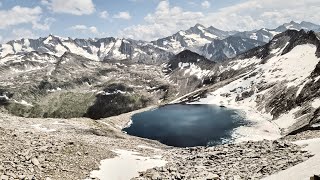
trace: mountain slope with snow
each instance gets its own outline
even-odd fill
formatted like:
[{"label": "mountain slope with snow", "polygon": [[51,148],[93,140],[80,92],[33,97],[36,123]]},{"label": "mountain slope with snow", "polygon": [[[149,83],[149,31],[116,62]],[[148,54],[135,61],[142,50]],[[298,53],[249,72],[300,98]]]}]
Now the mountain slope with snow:
[{"label": "mountain slope with snow", "polygon": [[[220,82],[220,86],[215,82],[212,87],[205,87],[204,92],[211,91],[206,98],[201,99],[200,103],[218,104],[243,109],[250,109],[258,114],[263,116],[266,120],[271,121],[281,128],[284,135],[304,127],[308,127],[320,121],[319,115],[320,105],[318,102],[320,99],[320,41],[314,32],[288,30],[275,36],[273,40],[263,46],[255,48],[237,57],[233,60],[221,65],[218,70],[212,78],[221,74],[235,72],[241,72],[233,78],[226,79],[227,83]],[[196,94],[202,91],[198,91]]]},{"label": "mountain slope with snow", "polygon": [[155,63],[159,63],[166,62],[172,55],[170,52],[154,46],[149,43],[145,42],[132,40],[128,39],[111,38],[91,39],[81,39],[63,38],[51,35],[45,38],[33,39],[23,39],[19,40],[11,41],[5,44],[0,45],[0,57],[4,58],[8,55],[28,53],[34,51],[42,53],[46,53],[60,57],[66,52],[68,52],[79,55],[83,56],[83,57],[98,61],[111,60],[130,60],[134,62]]}]

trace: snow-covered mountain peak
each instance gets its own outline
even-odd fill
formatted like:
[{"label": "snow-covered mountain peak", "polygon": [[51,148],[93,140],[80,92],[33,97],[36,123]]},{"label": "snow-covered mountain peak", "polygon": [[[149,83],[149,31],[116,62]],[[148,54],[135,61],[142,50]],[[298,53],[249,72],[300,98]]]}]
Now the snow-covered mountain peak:
[{"label": "snow-covered mountain peak", "polygon": [[190,50],[198,52],[201,46],[211,42],[216,39],[223,39],[231,35],[232,33],[233,32],[223,31],[213,27],[212,26],[208,28],[200,24],[196,24],[196,25],[186,30],[182,30],[170,36],[153,41],[152,42],[154,45],[167,49],[172,52],[176,53],[176,54],[186,49],[190,49]]}]

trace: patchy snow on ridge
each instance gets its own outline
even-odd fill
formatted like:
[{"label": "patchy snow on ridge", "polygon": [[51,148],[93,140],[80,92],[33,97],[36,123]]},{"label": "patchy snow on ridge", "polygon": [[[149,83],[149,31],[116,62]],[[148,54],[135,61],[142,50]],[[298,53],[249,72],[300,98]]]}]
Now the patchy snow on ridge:
[{"label": "patchy snow on ridge", "polygon": [[210,70],[204,70],[202,69],[198,66],[193,63],[185,63],[179,62],[178,67],[182,70],[184,70],[184,75],[182,76],[187,76],[185,75],[191,76],[195,76],[199,79],[201,79],[206,76],[208,76],[214,73]]},{"label": "patchy snow on ridge", "polygon": [[163,160],[160,160],[161,156],[148,157],[140,156],[142,155],[136,152],[124,150],[115,150],[114,152],[118,154],[118,156],[114,158],[110,159],[106,159],[101,161],[101,165],[99,170],[92,171],[90,177],[93,178],[98,178],[101,180],[126,180],[139,176],[139,172],[144,171],[151,168],[164,166],[167,162]]}]

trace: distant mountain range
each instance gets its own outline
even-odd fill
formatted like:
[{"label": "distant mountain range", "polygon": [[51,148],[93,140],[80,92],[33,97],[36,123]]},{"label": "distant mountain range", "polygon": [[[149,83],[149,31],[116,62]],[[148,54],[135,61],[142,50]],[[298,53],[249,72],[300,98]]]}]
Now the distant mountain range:
[{"label": "distant mountain range", "polygon": [[48,37],[36,39],[23,39],[19,40],[11,41],[5,44],[0,45],[0,57],[4,58],[9,55],[17,55],[30,52],[35,51],[42,53],[46,53],[60,57],[65,53],[68,52],[78,55],[80,55],[86,58],[98,61],[117,60],[131,60],[135,62],[155,63],[164,62],[168,61],[173,54],[172,52],[162,49],[151,44],[146,42],[139,41],[128,39],[113,38],[113,37],[97,39],[81,39],[63,38],[53,35],[49,35]]},{"label": "distant mountain range", "polygon": [[191,50],[207,57],[208,59],[216,61],[221,61],[226,59],[235,57],[235,56],[255,47],[260,46],[268,42],[276,35],[289,29],[298,30],[304,29],[306,31],[319,31],[320,26],[309,22],[302,21],[301,23],[297,23],[293,21],[280,26],[274,29],[268,29],[264,28],[257,30],[247,31],[243,32],[233,31],[226,31],[220,30],[211,26],[207,28],[205,26],[198,24],[185,31],[180,31],[173,35],[165,38],[162,38],[151,42],[155,45],[163,48],[175,53],[181,52],[182,50],[187,49]]},{"label": "distant mountain range", "polygon": [[200,24],[196,24],[195,26],[183,31],[182,30],[170,36],[150,42],[127,39],[108,37],[110,38],[92,39],[82,39],[62,38],[57,36],[51,35],[47,37],[35,39],[25,39],[10,41],[4,44],[0,45],[0,58],[4,58],[9,55],[17,55],[34,51],[41,53],[46,53],[60,57],[65,53],[68,52],[98,61],[119,60],[129,60],[133,62],[137,62],[153,64],[157,64],[169,61],[173,55],[187,49],[204,56],[213,61],[222,61],[234,57],[255,47],[263,45],[270,41],[276,35],[289,29],[293,29],[298,30],[303,29],[307,31],[311,30],[316,31],[320,31],[320,26],[312,23],[306,22],[297,23],[293,21],[284,24],[274,29],[268,29],[264,28],[257,30],[241,32],[235,31],[225,31],[212,27],[206,27]]}]

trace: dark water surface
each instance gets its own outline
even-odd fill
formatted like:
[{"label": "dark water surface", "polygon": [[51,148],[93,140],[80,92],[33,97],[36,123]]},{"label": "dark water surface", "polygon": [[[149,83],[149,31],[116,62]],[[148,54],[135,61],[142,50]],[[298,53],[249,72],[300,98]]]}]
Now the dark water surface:
[{"label": "dark water surface", "polygon": [[231,139],[231,131],[238,127],[246,124],[245,120],[239,116],[235,110],[225,108],[214,105],[205,105],[175,104],[173,105],[168,105],[160,107],[160,108],[144,112],[133,115],[132,119],[133,123],[130,127],[123,129],[126,132],[131,135],[160,141],[161,143],[177,147],[210,146],[221,144]]}]

